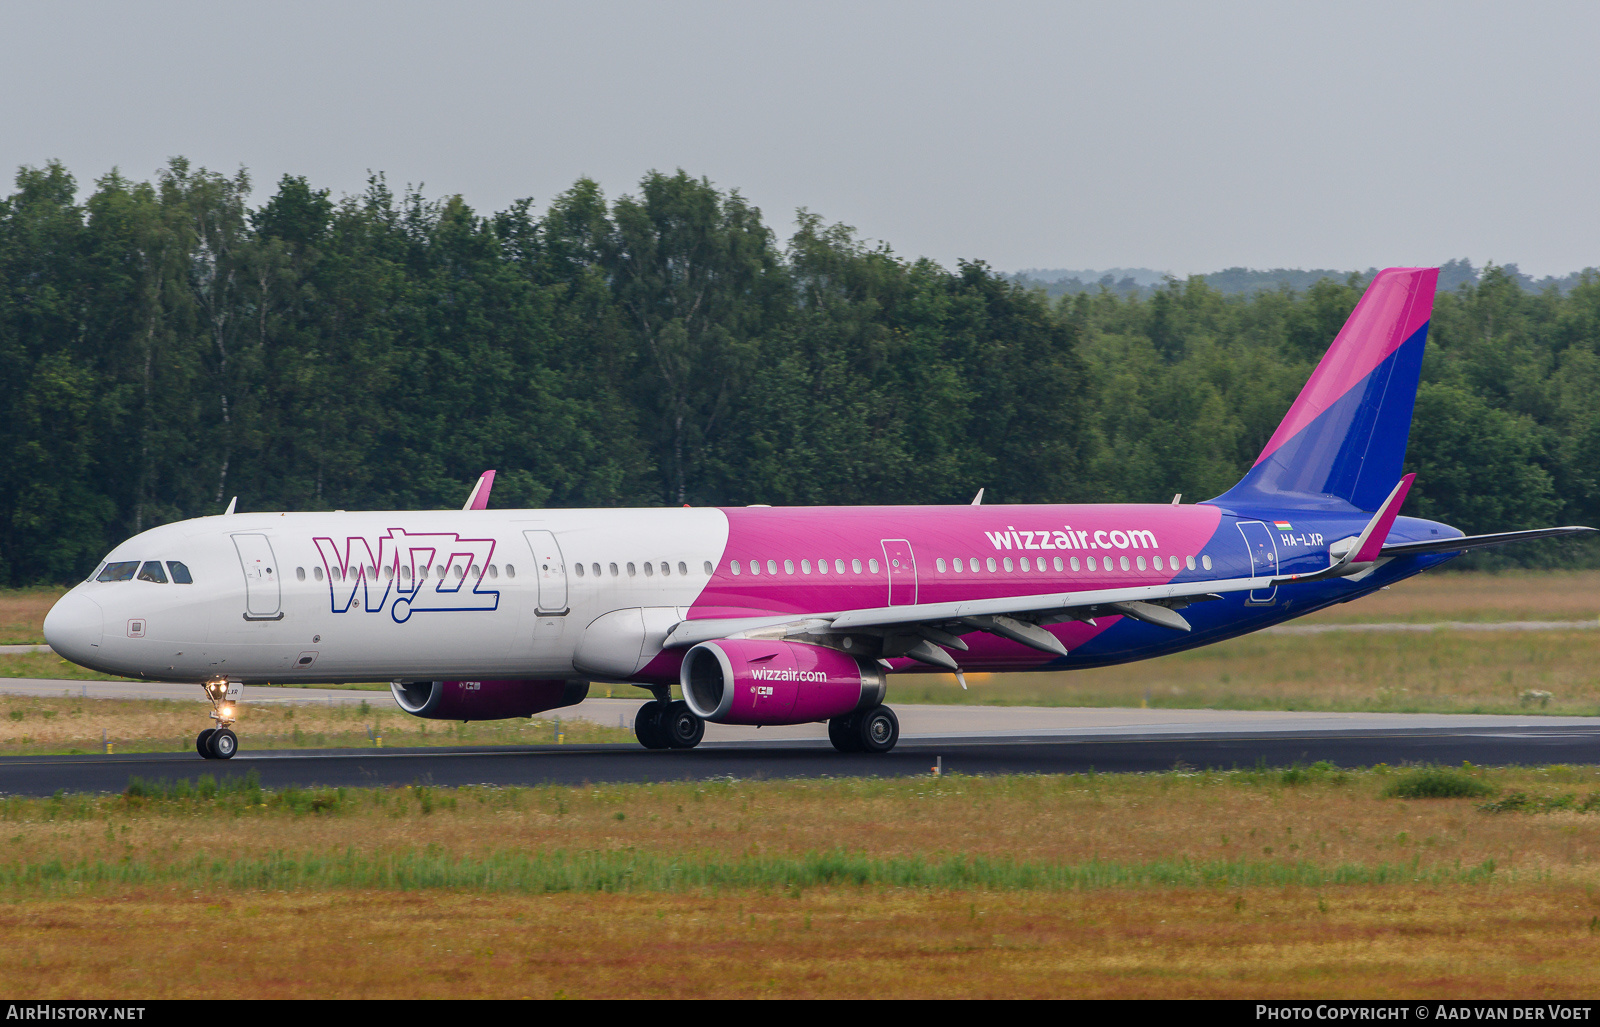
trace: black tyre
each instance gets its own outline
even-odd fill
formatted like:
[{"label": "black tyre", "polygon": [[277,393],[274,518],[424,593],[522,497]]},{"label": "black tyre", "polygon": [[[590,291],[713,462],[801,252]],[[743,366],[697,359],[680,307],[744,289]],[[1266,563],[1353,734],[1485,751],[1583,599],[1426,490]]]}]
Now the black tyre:
[{"label": "black tyre", "polygon": [[698,745],[703,738],[705,730],[705,721],[694,713],[683,700],[669,702],[665,715],[661,721],[663,732],[671,748],[680,749],[691,749]]},{"label": "black tyre", "polygon": [[862,751],[870,753],[886,753],[892,750],[897,742],[899,730],[898,719],[891,709],[885,706],[879,706],[857,715],[856,726],[856,740]]},{"label": "black tyre", "polygon": [[214,759],[230,759],[236,754],[238,747],[238,741],[236,735],[229,729],[223,728],[215,731],[209,740],[209,747]]},{"label": "black tyre", "polygon": [[210,741],[216,730],[215,728],[209,728],[201,731],[196,738],[196,748],[197,752],[202,758],[209,759],[213,758],[210,748]]},{"label": "black tyre", "polygon": [[652,700],[642,705],[637,712],[635,722],[635,733],[640,743],[648,749],[666,749],[670,745],[662,722],[665,704]]},{"label": "black tyre", "polygon": [[844,753],[854,753],[862,751],[857,737],[854,723],[855,717],[851,716],[834,718],[828,721],[828,733],[830,741],[837,750]]}]

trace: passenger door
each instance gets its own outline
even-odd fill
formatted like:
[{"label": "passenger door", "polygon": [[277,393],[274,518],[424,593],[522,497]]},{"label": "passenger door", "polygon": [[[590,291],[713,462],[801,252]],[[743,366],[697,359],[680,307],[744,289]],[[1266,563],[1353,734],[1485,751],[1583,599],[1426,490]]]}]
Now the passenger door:
[{"label": "passenger door", "polygon": [[281,610],[281,570],[278,566],[269,539],[263,534],[233,534],[232,538],[243,570],[246,588],[245,621],[280,620],[285,616]]}]

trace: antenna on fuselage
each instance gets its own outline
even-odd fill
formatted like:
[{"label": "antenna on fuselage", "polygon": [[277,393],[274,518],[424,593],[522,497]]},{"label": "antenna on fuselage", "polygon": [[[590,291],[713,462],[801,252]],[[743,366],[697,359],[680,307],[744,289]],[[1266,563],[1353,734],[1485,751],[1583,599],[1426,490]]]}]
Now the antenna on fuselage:
[{"label": "antenna on fuselage", "polygon": [[230,501],[224,513],[224,516],[232,515],[235,513],[238,496],[234,496]]},{"label": "antenna on fuselage", "polygon": [[974,506],[982,505],[982,502],[985,490],[984,488],[980,488],[970,504]]},{"label": "antenna on fuselage", "polygon": [[1171,505],[1180,505],[1182,497],[1182,493],[1176,493],[1171,501]]}]

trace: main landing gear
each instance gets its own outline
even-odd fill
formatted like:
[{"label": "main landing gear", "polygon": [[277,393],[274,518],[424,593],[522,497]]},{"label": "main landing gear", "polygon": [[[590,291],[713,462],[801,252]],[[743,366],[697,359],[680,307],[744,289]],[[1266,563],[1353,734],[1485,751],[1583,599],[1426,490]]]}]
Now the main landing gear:
[{"label": "main landing gear", "polygon": [[226,679],[214,679],[204,684],[207,699],[211,702],[214,711],[209,715],[216,723],[216,727],[202,730],[196,738],[196,750],[201,757],[207,759],[230,759],[237,753],[238,739],[230,727],[237,722],[236,702],[241,690],[241,686],[229,683]]},{"label": "main landing gear", "polygon": [[691,749],[698,745],[704,736],[705,722],[691,711],[683,700],[670,701],[658,698],[642,705],[636,714],[635,727],[636,735],[641,744],[650,749]]},{"label": "main landing gear", "polygon": [[889,707],[881,705],[829,720],[828,725],[829,739],[838,751],[846,753],[886,753],[893,749],[898,740],[899,728],[897,717]]}]

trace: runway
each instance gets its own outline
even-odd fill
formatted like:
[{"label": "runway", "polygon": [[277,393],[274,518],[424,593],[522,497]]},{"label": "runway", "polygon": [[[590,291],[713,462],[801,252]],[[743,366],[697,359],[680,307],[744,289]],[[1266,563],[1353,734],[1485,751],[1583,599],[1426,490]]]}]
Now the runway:
[{"label": "runway", "polygon": [[1447,727],[1335,728],[1328,724],[1321,730],[1172,730],[1150,734],[1102,732],[905,737],[893,752],[884,756],[840,755],[823,739],[793,738],[707,742],[691,751],[648,751],[631,744],[474,748],[242,751],[231,761],[204,761],[192,754],[21,757],[0,761],[0,794],[46,795],[55,792],[113,792],[122,790],[134,775],[148,780],[238,777],[255,772],[265,786],[529,785],[739,779],[930,775],[937,764],[944,774],[1131,772],[1278,767],[1325,760],[1344,767],[1421,762],[1492,765],[1594,762],[1600,754],[1600,723],[1523,725],[1474,723]]}]

